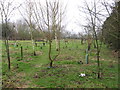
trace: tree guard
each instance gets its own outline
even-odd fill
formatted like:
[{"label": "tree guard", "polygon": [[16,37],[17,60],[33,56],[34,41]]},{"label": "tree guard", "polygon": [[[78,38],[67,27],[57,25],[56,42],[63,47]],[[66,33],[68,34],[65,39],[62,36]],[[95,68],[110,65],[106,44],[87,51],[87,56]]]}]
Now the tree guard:
[{"label": "tree guard", "polygon": [[86,54],[86,64],[88,64],[89,56],[90,55]]},{"label": "tree guard", "polygon": [[85,55],[86,64],[88,64],[89,57],[88,50],[87,48],[86,50],[86,57]]}]

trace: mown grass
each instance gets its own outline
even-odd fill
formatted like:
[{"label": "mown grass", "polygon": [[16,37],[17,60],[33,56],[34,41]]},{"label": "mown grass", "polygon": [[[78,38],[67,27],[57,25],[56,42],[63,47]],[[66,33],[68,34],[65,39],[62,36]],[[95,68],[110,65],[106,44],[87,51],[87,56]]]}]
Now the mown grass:
[{"label": "mown grass", "polygon": [[[9,41],[10,45],[11,66],[11,71],[8,71],[7,62],[7,58],[6,56],[4,42],[2,42],[2,72],[3,88],[117,88],[118,86],[118,64],[117,57],[113,57],[111,50],[107,49],[105,44],[103,46],[100,57],[101,73],[101,79],[97,79],[97,72],[96,51],[97,50],[92,47],[91,50],[89,57],[89,64],[86,64],[85,57],[85,51],[87,47],[87,44],[85,43],[81,45],[79,40],[69,40],[69,42],[67,45],[67,49],[64,42],[65,41],[61,41],[61,52],[57,59],[55,60],[53,64],[54,68],[48,68],[49,64],[48,53],[48,44],[45,45],[47,46],[43,46],[41,42],[38,43],[38,47],[35,47],[37,55],[38,56],[33,56],[32,46],[31,41],[19,41],[19,42],[23,47],[24,58],[21,61],[20,52],[20,46],[16,47],[14,47],[14,42],[16,41]],[[55,52],[55,42],[52,42],[53,47],[52,52],[53,57],[57,52],[56,50]],[[87,76],[83,77],[78,76],[82,73],[85,73],[86,75]],[[81,64],[77,63],[80,61],[84,62]],[[40,46],[42,46],[41,50]]]}]

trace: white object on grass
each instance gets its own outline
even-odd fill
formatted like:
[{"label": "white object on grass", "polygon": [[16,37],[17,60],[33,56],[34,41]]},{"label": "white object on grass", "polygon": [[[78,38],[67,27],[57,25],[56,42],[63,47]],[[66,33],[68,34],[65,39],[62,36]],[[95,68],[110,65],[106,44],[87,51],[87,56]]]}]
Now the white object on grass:
[{"label": "white object on grass", "polygon": [[85,75],[85,73],[82,73],[78,76],[84,77]]}]

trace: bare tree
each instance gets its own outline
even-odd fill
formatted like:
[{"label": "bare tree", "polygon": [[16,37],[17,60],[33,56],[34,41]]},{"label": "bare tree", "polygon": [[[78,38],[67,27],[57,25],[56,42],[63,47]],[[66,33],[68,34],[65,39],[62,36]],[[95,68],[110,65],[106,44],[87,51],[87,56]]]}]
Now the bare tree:
[{"label": "bare tree", "polygon": [[[53,61],[57,58],[60,53],[60,33],[62,29],[61,27],[63,26],[61,24],[63,19],[62,18],[64,13],[62,9],[64,9],[60,6],[62,6],[59,1],[56,0],[52,2],[53,1],[50,1],[46,0],[45,5],[46,6],[42,6],[40,2],[36,3],[34,11],[35,16],[34,19],[37,24],[37,26],[39,29],[40,30],[43,32],[45,32],[47,30],[48,33],[44,33],[44,36],[47,36],[47,38],[49,42],[49,50],[48,54],[49,52],[48,56],[50,61],[50,67],[54,66],[53,65]],[[56,46],[56,50],[58,51],[56,55],[54,56],[51,55],[52,49],[52,42],[55,38]],[[41,12],[38,12],[39,11]]]},{"label": "bare tree", "polygon": [[[49,59],[51,62],[50,63],[50,67],[54,66],[53,65],[53,62],[57,57],[60,53],[60,41],[59,36],[60,38],[59,34],[60,36],[61,22],[61,17],[62,13],[60,8],[59,1],[56,1],[52,3],[47,1],[48,0],[46,0],[47,12],[47,20],[49,35]],[[51,56],[51,52],[52,44],[51,46],[52,42],[52,37],[51,32],[54,32],[55,36],[56,44],[57,45],[56,48],[57,49],[59,50],[58,54],[55,55],[53,59]],[[50,10],[51,8],[51,12]],[[51,20],[51,24],[50,22]],[[57,16],[59,17],[56,17]],[[57,20],[59,21],[56,21]],[[50,27],[51,26],[53,27]]]},{"label": "bare tree", "polygon": [[1,15],[2,23],[2,36],[5,36],[3,37],[5,44],[6,50],[8,62],[8,68],[10,71],[10,65],[11,67],[10,62],[10,58],[9,45],[9,29],[10,31],[9,23],[7,22],[9,22],[12,15],[13,11],[19,7],[18,5],[18,7],[14,6],[13,5],[14,0],[10,1],[11,0],[5,1],[7,0],[1,0],[0,3],[1,7],[0,5],[1,9],[1,13],[0,11]]},{"label": "bare tree", "polygon": [[86,26],[84,26],[85,33],[87,34],[86,41],[87,39],[87,51],[90,51],[92,43],[93,39],[92,41],[93,37],[92,39],[92,31],[91,33],[92,29],[91,26],[89,24]]},{"label": "bare tree", "polygon": [[[25,2],[26,7],[23,9],[26,10],[24,15],[24,12],[21,12],[19,9],[19,11],[26,22],[29,27],[29,31],[31,38],[32,45],[33,51],[33,55],[36,56],[35,47],[35,43],[33,35],[33,31],[35,28],[32,21],[33,20],[32,16],[33,18],[33,8],[34,4],[35,3],[31,2],[31,0],[26,0],[26,4]],[[26,16],[25,17],[25,15],[26,15]]]},{"label": "bare tree", "polygon": [[87,19],[85,20],[88,20],[87,26],[90,28],[91,28],[91,30],[93,34],[91,34],[95,37],[93,37],[95,40],[94,44],[95,43],[96,43],[96,47],[97,51],[96,51],[97,65],[98,66],[97,73],[98,73],[97,76],[99,79],[101,77],[100,72],[101,74],[100,67],[100,59],[99,61],[100,57],[100,51],[101,51],[103,36],[101,42],[99,41],[98,34],[99,29],[100,30],[102,35],[103,33],[101,27],[103,23],[103,22],[102,18],[101,20],[102,16],[104,16],[103,12],[102,14],[103,8],[99,8],[102,6],[100,6],[100,2],[98,1],[94,1],[96,0],[93,1],[91,7],[85,0],[85,5],[83,5],[87,7],[82,7],[83,11],[81,11],[85,13],[87,17],[86,16]]}]

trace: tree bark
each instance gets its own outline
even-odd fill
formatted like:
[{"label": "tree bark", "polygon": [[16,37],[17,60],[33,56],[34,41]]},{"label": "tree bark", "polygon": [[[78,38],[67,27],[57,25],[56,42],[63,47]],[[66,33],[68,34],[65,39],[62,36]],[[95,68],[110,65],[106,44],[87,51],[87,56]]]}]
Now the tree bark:
[{"label": "tree bark", "polygon": [[8,40],[5,36],[5,43],[7,56],[8,62],[8,70],[10,70],[10,65],[11,67],[10,63],[10,59],[9,46]]},{"label": "tree bark", "polygon": [[36,52],[34,50],[34,56],[36,56]]},{"label": "tree bark", "polygon": [[83,44],[83,39],[81,39],[81,44]]},{"label": "tree bark", "polygon": [[51,40],[49,40],[49,59],[51,62],[50,63],[50,67],[52,67],[52,62],[53,62],[51,58]]},{"label": "tree bark", "polygon": [[56,47],[56,51],[60,50],[59,49],[59,41],[58,43],[57,33],[55,31],[55,35]]},{"label": "tree bark", "polygon": [[53,61],[50,62],[50,67],[53,67]]},{"label": "tree bark", "polygon": [[95,40],[93,40],[93,43],[95,49],[96,47]]},{"label": "tree bark", "polygon": [[100,51],[98,49],[97,52],[97,58],[98,70],[98,78],[102,77],[100,75],[100,64],[99,60],[100,56],[98,55],[100,55]]},{"label": "tree bark", "polygon": [[90,51],[91,45],[92,44],[88,44],[88,51]]}]

